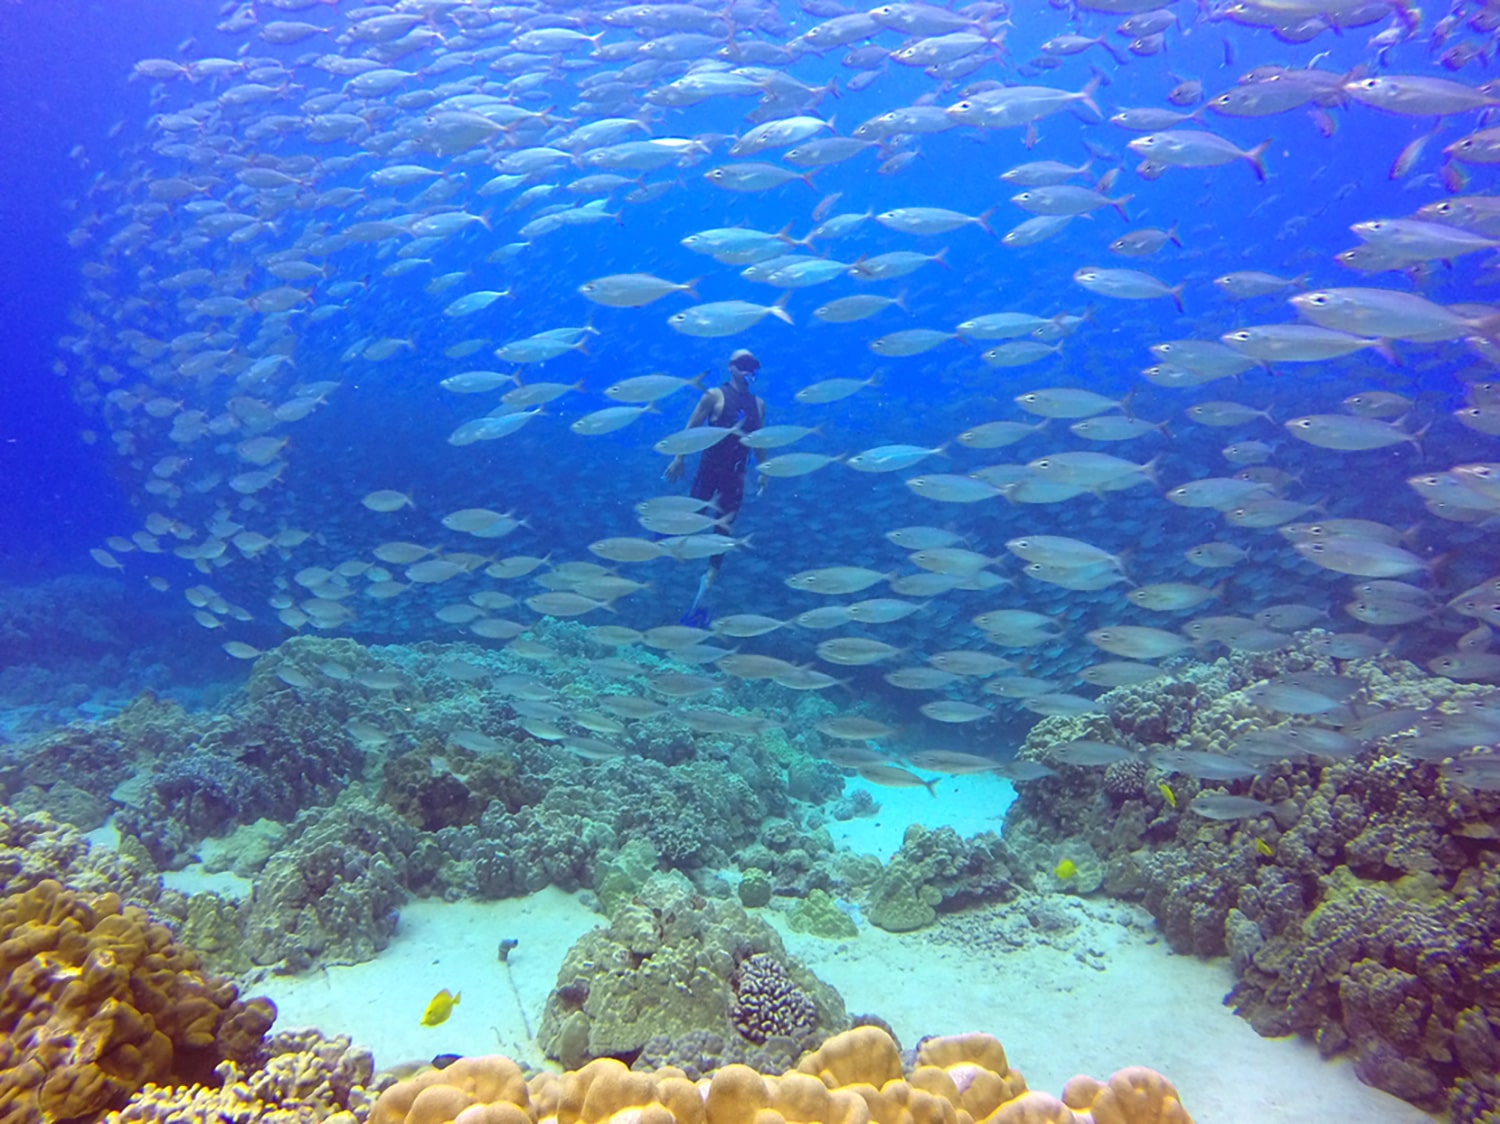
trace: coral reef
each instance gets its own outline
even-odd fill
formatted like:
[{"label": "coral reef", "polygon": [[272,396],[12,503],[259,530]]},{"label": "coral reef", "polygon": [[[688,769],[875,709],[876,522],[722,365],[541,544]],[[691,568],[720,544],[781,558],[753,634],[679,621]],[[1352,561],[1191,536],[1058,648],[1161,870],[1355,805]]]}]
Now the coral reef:
[{"label": "coral reef", "polygon": [[[1348,1053],[1360,1079],[1430,1110],[1485,1103],[1493,1076],[1500,998],[1490,981],[1500,967],[1490,950],[1500,946],[1500,862],[1492,848],[1500,835],[1500,794],[1452,784],[1431,761],[1445,755],[1423,745],[1420,729],[1462,729],[1462,707],[1486,706],[1497,697],[1492,687],[1452,683],[1392,657],[1331,663],[1312,634],[1273,653],[1240,653],[1181,672],[1181,683],[1117,689],[1103,696],[1104,714],[1040,721],[1019,756],[1052,763],[1057,775],[1022,784],[1004,828],[1016,855],[1060,855],[1059,846],[1093,849],[1102,859],[1104,891],[1146,905],[1173,950],[1205,956],[1229,955],[1238,980],[1232,995],[1236,1008],[1263,1034],[1310,1036],[1325,1054]],[[1253,781],[1218,782],[1153,768],[1082,769],[1054,762],[1049,746],[1086,737],[1139,750],[1156,746],[1226,754],[1245,736],[1285,741],[1285,757],[1266,762]],[[1390,710],[1393,732],[1375,734],[1354,752],[1323,757],[1297,749],[1302,738],[1338,723],[1273,714],[1257,707],[1243,688],[1298,671],[1329,677],[1349,693],[1343,724]],[[1189,810],[1199,791],[1220,788],[1278,807],[1276,815],[1216,822]]]},{"label": "coral reef", "polygon": [[394,932],[399,906],[406,900],[406,886],[431,881],[423,873],[424,864],[436,865],[442,860],[434,845],[396,814],[353,797],[328,810],[312,810],[298,817],[291,829],[292,844],[272,856],[260,874],[243,917],[245,944],[256,963],[287,971],[301,971],[320,963],[354,963],[369,959],[386,946]]},{"label": "coral reef", "polygon": [[26,815],[0,803],[0,886],[8,893],[19,892],[51,879],[63,882],[72,889],[96,893],[116,892],[125,903],[140,906],[155,905],[162,896],[161,879],[146,857],[127,850],[94,849],[74,826],[56,823],[46,812]]},{"label": "coral reef", "polygon": [[635,896],[618,903],[607,925],[584,935],[567,953],[536,1035],[546,1053],[571,1067],[602,1057],[633,1059],[654,1036],[676,1041],[698,1031],[762,1043],[770,1036],[790,1036],[799,1044],[815,1034],[841,1030],[847,1021],[839,995],[789,958],[776,933],[764,922],[749,916],[736,901],[705,899],[678,871],[654,874]]},{"label": "coral reef", "polygon": [[0,996],[0,1110],[9,1121],[63,1120],[96,1114],[118,1105],[147,1083],[202,1078],[230,1055],[242,1060],[253,1058],[275,1012],[265,999],[241,1004],[234,984],[202,974],[198,956],[177,943],[171,932],[113,894],[84,895],[46,879],[0,899],[0,972],[7,982]]},{"label": "coral reef", "polygon": [[[186,755],[206,720],[188,714],[181,706],[145,692],[114,717],[95,723],[77,722],[0,751],[0,797],[19,811],[45,810],[88,831],[97,826],[98,813],[113,807],[113,792],[134,775],[140,759],[165,760]],[[84,821],[66,813],[80,810],[88,811]],[[85,793],[87,802],[72,793]]]},{"label": "coral reef", "polygon": [[312,1030],[277,1034],[267,1041],[264,1060],[249,1068],[229,1060],[215,1067],[212,1084],[168,1085],[146,1084],[123,1107],[104,1116],[105,1124],[153,1124],[165,1120],[211,1120],[227,1124],[315,1124],[322,1121],[347,1124],[366,1119],[380,1087],[373,1079],[373,1061],[368,1050],[353,1045],[347,1035],[328,1040]]},{"label": "coral reef", "polygon": [[1056,1124],[1192,1124],[1171,1083],[1159,1074],[1139,1066],[1119,1071],[1105,1082],[1078,1076],[1067,1084],[1060,1099],[1028,1090],[1022,1075],[1011,1068],[999,1041],[981,1034],[926,1039],[917,1050],[911,1070],[905,1070],[895,1042],[879,1027],[863,1026],[831,1038],[789,1071],[771,1077],[734,1063],[694,1082],[679,1068],[634,1073],[614,1059],[601,1059],[564,1074],[541,1073],[527,1082],[516,1065],[503,1056],[467,1058],[401,1082],[383,1092],[370,1113],[369,1124],[444,1124],[448,1121],[486,1120],[504,1124],[529,1124],[549,1118],[595,1124],[627,1117],[655,1124],[767,1124],[908,1120],[920,1124],[1019,1124],[1046,1121]]},{"label": "coral reef", "polygon": [[892,932],[912,931],[933,923],[940,910],[953,910],[980,903],[1006,900],[1015,894],[1019,886],[1012,872],[1012,857],[999,836],[986,832],[964,841],[950,826],[930,831],[916,824],[907,829],[902,845],[870,888],[865,909],[872,924]]},{"label": "coral reef", "polygon": [[[628,897],[654,869],[680,869],[709,887],[733,856],[753,849],[778,892],[799,897],[835,884],[823,865],[834,849],[817,812],[790,794],[831,801],[843,788],[842,774],[815,756],[817,732],[789,736],[770,726],[751,739],[695,734],[670,711],[631,723],[614,736],[622,757],[595,763],[528,735],[520,724],[519,695],[547,697],[572,714],[645,686],[596,674],[589,663],[597,653],[581,626],[553,623],[538,627],[560,659],[541,671],[518,656],[463,645],[375,647],[328,637],[296,637],[256,659],[245,687],[215,712],[194,713],[146,694],[115,717],[9,747],[0,758],[0,786],[32,808],[55,808],[89,825],[114,810],[123,853],[146,858],[143,869],[175,870],[201,859],[208,870],[230,869],[255,883],[247,903],[173,901],[169,913],[188,924],[215,962],[237,971],[254,965],[288,971],[369,958],[385,946],[407,895],[500,898],[555,887]],[[727,682],[728,707],[744,707],[784,688]],[[788,711],[812,716],[828,704],[796,697]],[[668,665],[661,656],[636,652],[641,675]]]},{"label": "coral reef", "polygon": [[796,932],[807,933],[831,940],[851,939],[858,936],[858,928],[853,919],[839,907],[834,897],[822,889],[814,889],[788,911],[787,920],[789,927]]}]

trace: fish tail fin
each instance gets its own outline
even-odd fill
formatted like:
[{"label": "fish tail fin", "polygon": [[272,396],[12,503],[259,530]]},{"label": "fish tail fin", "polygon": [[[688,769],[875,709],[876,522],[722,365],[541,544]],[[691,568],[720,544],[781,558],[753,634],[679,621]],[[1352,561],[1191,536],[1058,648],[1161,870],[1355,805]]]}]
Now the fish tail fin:
[{"label": "fish tail fin", "polygon": [[461,1000],[461,990],[454,993],[452,999],[452,1004],[457,1005]]},{"label": "fish tail fin", "polygon": [[1102,118],[1102,114],[1093,96],[1102,83],[1103,76],[1096,70],[1094,74],[1079,93],[1077,98],[1097,116]]},{"label": "fish tail fin", "polygon": [[703,277],[695,277],[683,285],[682,291],[696,299],[700,299],[697,286]]},{"label": "fish tail fin", "polygon": [[987,234],[994,236],[995,232],[989,222],[990,217],[994,212],[996,208],[992,207],[979,214],[975,220],[976,224]]},{"label": "fish tail fin", "polygon": [[1179,221],[1174,221],[1167,231],[1167,237],[1174,245],[1180,248],[1183,244],[1178,236]]},{"label": "fish tail fin", "polygon": [[950,247],[944,246],[931,257],[933,261],[946,269],[951,269],[946,260],[946,255]]},{"label": "fish tail fin", "polygon": [[1263,157],[1272,144],[1272,139],[1267,139],[1247,152],[1245,157],[1250,163],[1258,179],[1262,183],[1266,182],[1266,169]]},{"label": "fish tail fin", "polygon": [[1409,435],[1407,439],[1413,446],[1416,450],[1419,457],[1423,456],[1422,440],[1431,427],[1432,421],[1428,423]]},{"label": "fish tail fin", "polygon": [[1160,490],[1161,484],[1158,469],[1159,464],[1166,454],[1159,453],[1140,468],[1140,473],[1148,479]]},{"label": "fish tail fin", "polygon": [[1179,313],[1185,313],[1185,307],[1182,298],[1182,294],[1184,290],[1184,284],[1180,283],[1167,290],[1171,296]]},{"label": "fish tail fin", "polygon": [[794,323],[785,306],[792,292],[789,290],[782,293],[768,309],[769,313],[789,325]]},{"label": "fish tail fin", "polygon": [[1128,194],[1111,203],[1124,222],[1129,223],[1130,219],[1125,206],[1134,198],[1134,194]]},{"label": "fish tail fin", "polygon": [[935,800],[939,797],[936,791],[937,779],[934,779],[921,782],[928,792]]},{"label": "fish tail fin", "polygon": [[817,191],[817,185],[813,182],[813,178],[821,169],[817,168],[813,168],[797,177],[803,182],[812,190]]},{"label": "fish tail fin", "polygon": [[1382,338],[1372,345],[1373,350],[1393,366],[1400,367],[1404,365],[1400,355],[1395,350],[1390,340]]},{"label": "fish tail fin", "polygon": [[911,312],[908,306],[905,302],[909,289],[903,288],[891,301],[905,313],[910,316]]}]

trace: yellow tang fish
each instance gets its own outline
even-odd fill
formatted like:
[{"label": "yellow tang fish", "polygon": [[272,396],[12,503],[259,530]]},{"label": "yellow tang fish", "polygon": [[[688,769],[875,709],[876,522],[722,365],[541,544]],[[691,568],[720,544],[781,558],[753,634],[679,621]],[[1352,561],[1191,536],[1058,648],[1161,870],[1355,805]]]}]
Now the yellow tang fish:
[{"label": "yellow tang fish", "polygon": [[1164,781],[1158,783],[1158,788],[1168,806],[1174,809],[1178,806],[1176,795],[1169,785]]},{"label": "yellow tang fish", "polygon": [[1262,838],[1256,837],[1254,843],[1256,850],[1263,855],[1269,857],[1274,857],[1274,849]]},{"label": "yellow tang fish", "polygon": [[1074,877],[1078,874],[1078,869],[1075,863],[1071,860],[1065,858],[1059,862],[1053,871],[1054,876],[1063,881],[1066,881]]},{"label": "yellow tang fish", "polygon": [[430,1027],[440,1025],[448,1019],[454,1007],[460,1002],[462,992],[452,993],[447,989],[443,989],[434,996],[427,1006],[420,1020],[421,1025]]}]

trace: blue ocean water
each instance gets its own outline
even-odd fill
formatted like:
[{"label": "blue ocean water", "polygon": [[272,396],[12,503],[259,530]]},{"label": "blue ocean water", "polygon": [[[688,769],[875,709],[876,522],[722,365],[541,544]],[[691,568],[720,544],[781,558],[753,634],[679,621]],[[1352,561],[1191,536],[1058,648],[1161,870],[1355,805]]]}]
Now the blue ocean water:
[{"label": "blue ocean water", "polygon": [[[717,379],[732,346],[756,349],[769,420],[821,426],[806,447],[843,455],[890,442],[940,447],[974,423],[1021,415],[1010,399],[1033,387],[1086,385],[1171,428],[1128,445],[1168,483],[1222,473],[1224,434],[1270,439],[1297,496],[1336,516],[1375,516],[1404,527],[1422,514],[1404,475],[1483,457],[1486,440],[1443,416],[1462,401],[1453,373],[1470,363],[1462,344],[1423,345],[1396,368],[1366,350],[1344,360],[1249,371],[1235,383],[1184,391],[1143,384],[1147,344],[1291,318],[1276,297],[1233,303],[1208,282],[1229,269],[1257,268],[1328,284],[1352,282],[1329,258],[1354,243],[1348,225],[1442,197],[1435,143],[1405,178],[1386,178],[1392,159],[1433,124],[1353,105],[1244,120],[1208,115],[1206,123],[1243,149],[1269,138],[1264,185],[1244,161],[1144,180],[1129,173],[1128,132],[1064,111],[1025,129],[963,129],[907,139],[912,163],[881,177],[875,150],[764,193],[720,192],[702,179],[722,149],[646,178],[672,186],[650,204],[606,203],[616,220],[551,231],[500,265],[484,260],[534,214],[477,194],[486,170],[470,150],[432,188],[372,189],[369,153],[315,182],[363,193],[342,208],[302,201],[241,247],[191,239],[192,216],[170,205],[154,220],[166,241],[110,246],[152,178],[198,176],[204,197],[248,194],[150,116],[204,102],[231,80],[124,81],[135,58],[240,56],[288,75],[268,106],[214,116],[250,165],[347,158],[357,145],[307,143],[294,122],[254,133],[257,117],[343,83],[311,67],[325,40],[280,47],[153,9],[96,59],[84,8],[65,24],[10,6],[14,98],[37,106],[9,138],[25,171],[17,183],[13,274],[36,282],[9,291],[16,386],[7,553],[24,578],[87,567],[82,553],[156,506],[197,529],[218,509],[263,532],[295,526],[316,536],[284,561],[273,552],[214,569],[214,584],[239,604],[262,603],[292,566],[335,565],[390,539],[459,546],[436,522],[450,510],[479,505],[525,517],[504,550],[581,559],[596,538],[636,532],[631,504],[666,489],[651,442],[682,425],[693,403],[684,393],[615,435],[580,439],[565,428],[617,378],[655,370]],[[122,330],[167,338],[205,323],[161,290],[137,291],[180,267],[207,263],[242,297],[270,285],[263,268],[276,251],[379,210],[436,205],[489,216],[432,246],[430,262],[401,277],[386,277],[395,242],[346,248],[326,257],[327,285],[354,280],[358,291],[332,302],[315,285],[268,346],[292,353],[261,392],[271,402],[297,382],[336,381],[326,409],[270,432],[289,437],[283,478],[249,502],[223,487],[235,461],[197,441],[181,474],[185,493],[164,506],[142,491],[160,457],[176,454],[164,421],[99,403],[113,389],[136,387]],[[1214,535],[1201,510],[1174,510],[1145,488],[1045,505],[923,503],[891,475],[856,475],[836,465],[808,477],[773,481],[735,527],[754,541],[728,561],[711,607],[789,616],[812,604],[781,584],[788,572],[830,564],[899,568],[902,554],[877,532],[913,522],[950,526],[988,554],[1014,535],[1066,527],[1111,552],[1132,547],[1137,581],[1192,580],[1180,550]],[[839,192],[838,213],[933,205],[987,218],[997,233],[1025,218],[997,173],[1031,158],[1055,158],[1103,172],[1111,155],[1128,161],[1112,191],[1129,195],[1129,223],[1104,207],[1039,245],[1011,250],[976,226],[915,238],[871,223],[818,251],[846,260],[896,249],[947,250],[947,263],[880,286],[845,279],[791,294],[792,327],[770,318],[728,340],[693,340],[664,325],[686,296],[638,309],[597,308],[576,292],[581,282],[610,273],[645,272],[698,283],[701,298],[770,301],[776,292],[681,248],[679,239],[715,224],[806,233],[817,200]],[[1230,21],[1182,19],[1161,55],[1117,63],[1095,46],[1030,80],[1073,91],[1095,78],[1101,109],[1161,105],[1175,77],[1197,77],[1211,95],[1256,66],[1425,67],[1420,40],[1375,55],[1365,27],[1294,46]],[[522,377],[583,384],[505,440],[454,449],[444,437],[495,397],[444,394],[435,382],[486,357],[490,347],[549,328],[590,324],[598,336]],[[1334,409],[1347,392],[1395,386],[1419,401],[1411,427],[1438,419],[1422,446],[1349,453],[1304,447],[1267,423],[1226,431],[1191,425],[1181,413],[1193,400],[1226,396],[1284,418]],[[954,340],[918,357],[883,359],[866,346],[886,330],[939,328],[994,310],[1090,316],[1054,357],[1024,367],[991,369],[978,359],[986,344]],[[1278,600],[1332,601],[1339,577],[1310,567],[1264,531],[1225,536],[1253,548],[1251,564],[1231,572],[1220,608],[1246,612]],[[889,64],[867,89],[822,97],[816,107],[843,131],[884,111],[957,93],[912,68]],[[1122,601],[1120,587],[1084,594],[1021,580],[1002,598],[1083,625],[1152,618]],[[1096,298],[1069,279],[1076,267],[1144,265],[1184,290],[1181,314],[1168,299],[1136,303]],[[699,567],[659,561],[648,566],[652,590],[618,605],[622,622],[645,627],[672,619],[692,600]],[[1041,42],[1070,29],[1108,33],[1109,15],[1034,8],[1015,12],[1002,47],[1010,68],[1037,56]],[[741,131],[749,99],[723,98],[651,113],[654,132],[716,139]],[[410,640],[463,633],[433,625],[431,597],[361,608],[353,634]],[[920,651],[953,638],[989,596],[956,596],[880,633]],[[908,310],[853,324],[822,324],[809,313],[829,297],[868,290],[905,291]],[[518,103],[537,110],[564,105],[601,65],[576,50]],[[153,388],[213,416],[231,397],[230,379],[176,379],[156,365]],[[1148,225],[1177,230],[1182,241],[1141,262],[1118,260],[1104,248],[1127,229]],[[802,406],[791,398],[799,387],[829,376],[877,377],[879,386],[829,406]],[[1482,269],[1471,258],[1430,269],[1422,291],[1443,303],[1467,298]],[[80,308],[76,268],[96,265],[81,303],[94,319],[71,354],[52,351],[70,299]],[[817,20],[794,9],[755,11],[758,44],[790,40]],[[1480,535],[1428,518],[1423,551],[1471,559]],[[842,49],[795,58],[786,69],[809,87],[860,73],[837,65]],[[464,319],[440,315],[453,295],[491,287],[514,295]],[[177,560],[132,556],[121,581],[158,573],[177,587],[193,577]],[[390,516],[365,511],[359,496],[384,486],[408,492],[415,506]],[[1016,452],[1119,448],[1075,440],[1056,423]],[[1033,654],[1039,668],[1074,669],[1090,655],[1070,639]],[[343,359],[352,342],[389,337],[411,341],[390,360]],[[235,631],[263,648],[287,633],[267,612]],[[967,473],[998,458],[954,445],[939,469]],[[445,359],[444,348],[473,337],[487,342],[474,360]],[[217,325],[257,355],[251,319]],[[473,75],[473,68],[404,82],[406,92]],[[1012,80],[996,58],[965,81]],[[770,647],[795,658],[808,646],[781,633]],[[435,275],[462,273],[440,297],[425,291]],[[1447,638],[1422,632],[1413,653],[1440,650]],[[341,15],[319,5],[313,21],[332,28]],[[131,442],[127,456],[109,454],[112,437]],[[70,218],[77,246],[57,244]]]},{"label": "blue ocean water", "polygon": [[[1166,483],[1223,472],[1222,437],[1242,433],[1273,441],[1294,495],[1335,516],[1376,516],[1404,528],[1423,515],[1404,475],[1484,457],[1487,440],[1444,416],[1462,401],[1463,344],[1421,345],[1397,367],[1367,351],[1329,362],[1251,369],[1229,395],[1275,418],[1332,410],[1350,390],[1397,387],[1417,402],[1409,429],[1437,422],[1423,444],[1349,453],[1304,447],[1268,423],[1221,431],[1185,422],[1182,408],[1223,388],[1159,389],[1139,380],[1149,344],[1289,318],[1278,297],[1232,302],[1208,282],[1222,271],[1253,267],[1329,285],[1353,281],[1329,258],[1354,243],[1348,226],[1444,197],[1436,140],[1403,176],[1385,174],[1399,151],[1434,130],[1433,116],[1385,114],[1355,102],[1252,118],[1204,117],[1225,139],[1246,149],[1267,139],[1265,183],[1244,162],[1132,176],[1126,133],[1079,106],[1022,129],[966,129],[905,138],[764,193],[717,191],[702,178],[743,123],[748,98],[709,98],[692,107],[656,109],[639,100],[651,83],[688,70],[688,60],[633,74],[635,108],[655,132],[707,139],[682,165],[646,176],[666,193],[642,205],[607,196],[614,220],[552,230],[501,263],[486,260],[546,203],[569,198],[563,176],[533,178],[557,192],[522,209],[478,191],[504,146],[546,142],[592,113],[579,94],[609,72],[575,47],[559,53],[551,71],[511,81],[506,98],[544,116],[484,147],[425,155],[415,117],[398,143],[446,174],[434,183],[389,190],[370,184],[372,153],[353,142],[309,143],[297,113],[260,120],[345,84],[315,67],[325,35],[278,47],[258,35],[252,7],[209,27],[204,11],[143,10],[126,37],[89,35],[90,22],[118,18],[83,5],[56,20],[12,4],[6,79],[19,114],[7,136],[14,167],[9,273],[28,282],[7,288],[14,409],[9,416],[6,566],[24,581],[83,568],[85,551],[157,507],[199,537],[216,510],[255,531],[306,530],[311,543],[214,566],[215,583],[236,603],[263,603],[294,566],[338,565],[389,539],[457,546],[436,520],[458,507],[491,507],[526,520],[504,547],[548,557],[585,557],[588,542],[635,531],[631,504],[665,489],[650,443],[686,420],[689,394],[613,435],[580,440],[565,427],[619,377],[656,370],[715,379],[732,345],[756,348],[769,419],[820,426],[812,447],[839,455],[890,442],[946,448],[945,468],[967,473],[995,458],[950,444],[966,426],[1019,414],[1010,400],[1039,385],[1086,385],[1171,428],[1130,444]],[[702,300],[774,296],[679,243],[712,224],[806,233],[816,201],[838,193],[835,211],[856,213],[923,204],[984,216],[997,233],[1025,217],[997,173],[1036,156],[1119,169],[1130,221],[1099,208],[1038,245],[1009,249],[977,225],[915,238],[870,222],[818,252],[850,259],[895,249],[946,250],[946,263],[871,289],[904,292],[908,310],[853,324],[822,324],[809,314],[823,299],[867,288],[850,278],[791,294],[791,327],[770,317],[728,340],[689,339],[663,323],[682,296],[641,309],[598,308],[576,292],[587,279],[621,271],[698,278]],[[875,532],[917,521],[951,527],[987,554],[1016,534],[1067,526],[1110,552],[1131,548],[1138,582],[1202,577],[1180,554],[1213,531],[1200,510],[1176,511],[1140,489],[1046,505],[922,503],[890,475],[855,475],[838,467],[772,485],[736,525],[754,543],[731,558],[710,608],[792,616],[810,603],[781,584],[787,573],[828,564],[899,568],[902,554]],[[1150,58],[1092,46],[1073,56],[1046,55],[1040,45],[1062,32],[1109,33],[1110,13],[1019,8],[971,75],[945,82],[889,61],[873,72],[838,65],[847,48],[786,58],[786,73],[821,95],[801,100],[842,129],[907,104],[942,104],[974,82],[1017,81],[1035,58],[1031,81],[1077,91],[1093,80],[1104,117],[1123,107],[1160,107],[1177,79],[1196,78],[1211,96],[1256,68],[1310,64],[1348,76],[1392,68],[1441,73],[1407,15],[1393,20],[1406,41],[1375,47],[1372,23],[1294,44],[1226,18],[1180,19]],[[431,258],[398,277],[397,238],[312,256],[326,275],[287,316],[211,321],[156,283],[182,267],[207,265],[238,300],[270,286],[272,258],[364,216],[421,208],[465,209],[485,217],[430,246]],[[324,410],[266,431],[289,438],[277,484],[246,499],[224,487],[238,466],[226,442],[194,441],[182,466],[155,476],[178,450],[163,419],[106,397],[145,387],[240,432],[229,368],[284,352],[256,391],[269,406],[309,381],[337,383]],[[445,394],[434,385],[509,340],[563,325],[590,325],[587,348],[526,370],[523,377],[582,384],[523,430],[498,442],[453,448],[443,438],[495,397]],[[887,329],[940,328],[995,310],[1088,315],[1055,356],[1018,368],[987,368],[979,342],[953,340],[922,356],[883,359],[866,346]],[[1254,559],[1231,573],[1219,607],[1248,613],[1275,599],[1336,600],[1338,577],[1310,566],[1264,532],[1228,532]],[[228,145],[246,165],[337,166],[259,202],[273,218],[241,244],[200,235],[190,204],[251,203],[256,192],[211,167],[211,152]],[[364,112],[395,113],[497,74],[433,38],[395,53],[415,72]],[[1113,587],[1092,595],[1019,580],[1008,597],[1081,626],[1142,617]],[[1070,280],[1078,266],[1144,264],[1183,290],[1182,303],[1103,301]],[[215,377],[185,376],[122,347],[122,332],[178,342],[210,323],[229,346]],[[626,624],[659,624],[692,601],[697,566],[652,563],[650,592],[618,606]],[[430,598],[361,606],[353,633],[396,640],[433,637]],[[1484,576],[1478,531],[1426,518],[1421,551],[1452,560],[1455,590]],[[916,653],[964,633],[977,596],[939,601],[893,632]],[[801,9],[749,8],[745,40],[773,51],[818,21]],[[1483,271],[1473,257],[1423,266],[1420,289],[1442,304],[1469,298]],[[238,59],[238,70],[210,79],[125,77],[140,57]],[[1104,247],[1134,225],[1174,229],[1182,241],[1139,263],[1116,260]],[[876,377],[879,386],[828,406],[800,406],[792,393],[828,376]],[[242,109],[213,101],[255,65],[284,83]],[[121,577],[132,588],[149,573],[178,588],[192,576],[177,560],[131,557]],[[199,148],[160,116],[189,107],[208,118],[216,142]],[[511,295],[473,316],[441,315],[452,295],[488,287]],[[1091,652],[1063,640],[1032,656],[1040,669],[1076,670]],[[358,497],[384,486],[408,492],[414,506],[388,517],[364,510]],[[273,645],[287,630],[263,611],[235,628],[256,646]],[[1054,427],[1017,448],[1031,455],[1087,446]],[[151,202],[149,182],[184,175],[197,198]],[[1426,624],[1404,640],[1413,656],[1440,652],[1450,637]],[[156,599],[166,649],[185,642],[168,594]],[[360,359],[358,343],[386,338],[409,341],[383,362]],[[447,359],[446,348],[483,339],[476,359]],[[547,10],[541,23],[587,22],[590,13]],[[340,12],[316,5],[313,24],[337,31]],[[896,150],[912,159],[890,175],[871,174]],[[124,231],[135,207],[150,218],[151,233]],[[79,327],[57,352],[55,333],[80,313]],[[806,647],[778,635],[771,647],[793,657]],[[318,205],[313,186],[351,197]],[[606,30],[606,43],[630,42],[632,31]]]}]

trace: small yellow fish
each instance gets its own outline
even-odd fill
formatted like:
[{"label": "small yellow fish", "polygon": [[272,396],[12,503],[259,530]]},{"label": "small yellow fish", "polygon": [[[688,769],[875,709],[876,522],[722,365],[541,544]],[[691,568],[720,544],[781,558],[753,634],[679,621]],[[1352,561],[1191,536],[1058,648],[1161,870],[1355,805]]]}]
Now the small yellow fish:
[{"label": "small yellow fish", "polygon": [[1175,794],[1172,789],[1165,781],[1158,783],[1158,788],[1168,806],[1174,809],[1179,805]]},{"label": "small yellow fish", "polygon": [[427,1006],[420,1021],[421,1025],[431,1027],[440,1025],[448,1019],[454,1007],[460,1002],[462,992],[452,993],[447,989],[443,989],[434,996]]},{"label": "small yellow fish", "polygon": [[1269,857],[1274,857],[1274,849],[1262,838],[1256,837],[1254,843],[1256,850],[1263,855]]},{"label": "small yellow fish", "polygon": [[1071,860],[1065,858],[1059,862],[1053,871],[1054,876],[1060,880],[1066,881],[1075,877],[1078,873],[1078,869],[1075,863]]}]

